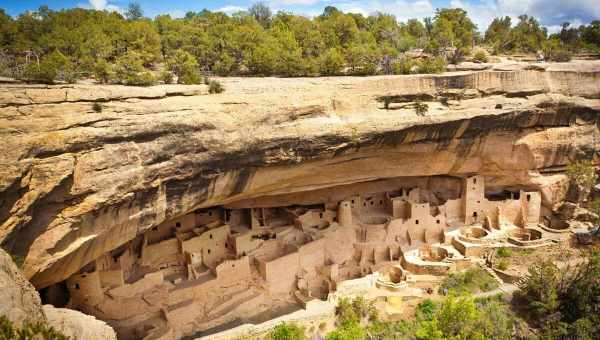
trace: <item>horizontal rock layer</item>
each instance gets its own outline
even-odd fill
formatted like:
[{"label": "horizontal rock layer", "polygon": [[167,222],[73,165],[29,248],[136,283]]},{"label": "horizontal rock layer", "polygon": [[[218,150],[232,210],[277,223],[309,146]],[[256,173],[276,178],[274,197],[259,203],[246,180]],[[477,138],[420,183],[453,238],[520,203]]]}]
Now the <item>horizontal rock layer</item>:
[{"label": "horizontal rock layer", "polygon": [[[0,89],[0,133],[3,142],[0,148],[0,239],[4,248],[25,258],[24,271],[38,289],[63,280],[97,257],[129,240],[161,222],[194,209],[216,205],[259,206],[306,203],[306,196],[297,194],[311,190],[325,199],[337,191],[328,188],[397,177],[484,174],[490,187],[528,187],[541,190],[547,210],[562,199],[564,178],[559,171],[574,159],[596,157],[599,148],[600,63],[590,62],[583,64],[558,64],[535,70],[465,72],[433,76],[405,76],[357,78],[275,79],[223,79],[227,92],[217,95],[207,95],[204,87],[164,86],[144,89],[121,87],[84,86],[60,87],[4,87]],[[417,115],[407,101],[418,100],[429,106],[424,116]],[[395,98],[387,110],[384,106],[385,98]]]}]

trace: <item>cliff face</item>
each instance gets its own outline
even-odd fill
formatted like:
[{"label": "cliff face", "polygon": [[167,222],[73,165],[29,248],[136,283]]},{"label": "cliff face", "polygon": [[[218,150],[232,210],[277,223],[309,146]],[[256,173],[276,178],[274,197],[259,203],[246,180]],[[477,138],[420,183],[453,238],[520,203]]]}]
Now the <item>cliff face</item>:
[{"label": "cliff face", "polygon": [[[490,187],[525,186],[542,191],[544,208],[549,209],[564,197],[564,176],[558,173],[566,163],[579,158],[594,158],[600,149],[600,63],[549,65],[543,70],[512,69],[425,76],[299,79],[224,79],[226,93],[207,96],[205,86],[168,86],[143,89],[111,86],[0,87],[0,205],[0,239],[4,248],[25,258],[24,273],[38,289],[60,282],[102,254],[117,247],[163,221],[197,208],[216,205],[267,206],[276,202],[294,203],[307,198],[298,194],[309,190],[323,196],[333,191],[321,189],[388,178],[443,175],[462,176],[474,173],[485,175]],[[428,105],[426,112],[417,114],[414,101]]]}]

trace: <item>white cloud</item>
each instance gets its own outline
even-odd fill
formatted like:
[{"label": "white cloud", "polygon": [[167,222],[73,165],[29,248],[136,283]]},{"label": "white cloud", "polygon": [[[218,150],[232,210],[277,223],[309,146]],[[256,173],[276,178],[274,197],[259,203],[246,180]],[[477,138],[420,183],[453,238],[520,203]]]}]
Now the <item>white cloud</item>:
[{"label": "white cloud", "polygon": [[118,6],[114,4],[109,3],[107,0],[89,0],[89,3],[85,4],[79,4],[78,7],[87,8],[98,10],[102,10],[113,11],[121,13],[123,13],[123,10]]},{"label": "white cloud", "polygon": [[244,11],[247,9],[239,6],[227,5],[217,9],[215,11],[222,12],[229,14],[235,13],[240,11]]},{"label": "white cloud", "polygon": [[176,19],[185,17],[186,12],[182,10],[173,10],[166,13],[172,18]]}]

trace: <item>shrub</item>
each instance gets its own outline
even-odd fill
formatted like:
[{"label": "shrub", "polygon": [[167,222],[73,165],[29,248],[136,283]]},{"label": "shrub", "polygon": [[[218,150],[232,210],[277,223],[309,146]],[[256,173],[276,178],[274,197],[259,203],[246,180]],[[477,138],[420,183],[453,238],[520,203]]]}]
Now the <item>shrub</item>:
[{"label": "shrub", "polygon": [[178,50],[168,61],[168,65],[171,72],[178,77],[178,83],[185,84],[200,84],[202,79],[201,75],[200,75],[198,63],[193,55],[187,52],[182,50]]},{"label": "shrub", "polygon": [[507,269],[508,269],[509,265],[509,261],[508,260],[504,258],[497,262],[496,268],[503,271]]},{"label": "shrub", "polygon": [[132,51],[130,51],[117,60],[116,71],[116,78],[121,84],[135,86],[146,86],[153,85],[156,80],[153,74],[143,66],[143,59],[141,55]]},{"label": "shrub", "polygon": [[39,64],[36,62],[30,62],[25,68],[24,73],[24,77],[30,81],[46,83],[51,84],[58,80],[71,83],[76,81],[76,75],[74,71],[73,65],[70,60],[57,50],[43,57]]},{"label": "shrub", "polygon": [[487,63],[489,60],[487,53],[483,50],[479,50],[473,55],[473,59],[475,62],[482,63]]},{"label": "shrub", "polygon": [[414,104],[415,112],[418,116],[424,116],[427,112],[429,108],[429,107],[427,104],[419,102],[415,102]]},{"label": "shrub", "polygon": [[450,293],[463,294],[489,291],[499,287],[498,283],[486,272],[480,268],[473,268],[462,272],[450,274],[442,283],[439,289],[440,294],[444,294],[445,295]]},{"label": "shrub", "polygon": [[324,53],[320,59],[319,64],[320,74],[329,76],[336,75],[340,73],[344,65],[345,61],[343,55],[335,48],[331,48]]},{"label": "shrub", "polygon": [[304,332],[304,328],[301,327],[295,324],[291,324],[281,323],[275,327],[272,331],[268,333],[267,338],[269,340],[302,340],[306,339]]},{"label": "shrub", "polygon": [[215,80],[210,80],[208,86],[209,84],[209,93],[214,94],[216,94],[224,92],[225,90],[221,83]]},{"label": "shrub", "polygon": [[169,84],[173,83],[174,79],[174,77],[173,73],[167,70],[163,70],[165,71],[162,71],[159,78],[166,84]]},{"label": "shrub", "polygon": [[505,258],[509,257],[513,255],[513,253],[511,249],[505,247],[501,247],[496,250],[496,256],[500,257],[501,258]]},{"label": "shrub", "polygon": [[392,73],[398,75],[402,74],[403,75],[407,75],[412,73],[412,69],[415,64],[411,59],[405,58],[403,58],[394,62],[393,62],[391,67],[392,69]]},{"label": "shrub", "polygon": [[105,59],[100,59],[94,64],[93,69],[93,73],[97,81],[101,83],[108,83],[114,76],[114,72],[112,68],[112,65],[108,63]]},{"label": "shrub", "polygon": [[566,169],[566,173],[570,180],[570,185],[575,185],[578,190],[582,192],[582,196],[586,197],[598,179],[595,169],[591,161],[581,161],[569,164]]},{"label": "shrub", "polygon": [[441,73],[445,71],[446,65],[444,59],[440,57],[430,58],[424,60],[418,64],[418,73],[428,74]]},{"label": "shrub", "polygon": [[26,340],[35,340],[39,339],[50,340],[68,340],[69,338],[48,325],[41,323],[24,323],[20,328],[14,325],[7,317],[2,315],[0,318],[0,339],[13,340],[11,339]]},{"label": "shrub", "polygon": [[574,265],[570,265],[560,268],[550,261],[545,261],[531,266],[525,280],[518,287],[522,290],[515,295],[517,303],[522,302],[529,310],[530,314],[544,331],[543,338],[578,339],[588,339],[597,338],[597,334],[600,334],[600,289],[600,249],[593,248],[584,255],[583,260]]},{"label": "shrub", "polygon": [[96,112],[98,113],[102,112],[103,109],[101,104],[97,102],[94,102],[92,106],[92,109]]}]

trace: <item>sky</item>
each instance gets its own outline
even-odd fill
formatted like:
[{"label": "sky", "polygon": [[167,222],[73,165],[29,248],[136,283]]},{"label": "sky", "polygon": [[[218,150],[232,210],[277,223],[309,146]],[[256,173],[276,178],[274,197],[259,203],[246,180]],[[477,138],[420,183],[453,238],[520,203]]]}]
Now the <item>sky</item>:
[{"label": "sky", "polygon": [[[485,30],[494,17],[509,15],[515,19],[521,14],[533,15],[552,32],[558,31],[563,22],[569,22],[573,25],[587,24],[593,20],[600,19],[600,0],[362,0],[264,0],[274,12],[282,10],[308,16],[314,16],[320,14],[325,6],[334,6],[345,12],[361,13],[365,15],[378,11],[393,14],[401,21],[413,18],[421,19],[433,15],[436,8],[458,7],[465,9],[481,31]],[[153,17],[159,14],[169,14],[174,17],[183,17],[187,11],[199,11],[203,9],[231,13],[246,9],[257,0],[137,0],[147,17]],[[24,11],[37,9],[40,5],[47,5],[52,9],[79,7],[123,11],[131,0],[0,0],[0,5],[9,15],[16,16]]]}]

